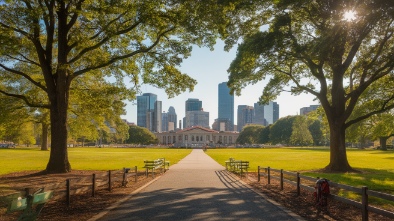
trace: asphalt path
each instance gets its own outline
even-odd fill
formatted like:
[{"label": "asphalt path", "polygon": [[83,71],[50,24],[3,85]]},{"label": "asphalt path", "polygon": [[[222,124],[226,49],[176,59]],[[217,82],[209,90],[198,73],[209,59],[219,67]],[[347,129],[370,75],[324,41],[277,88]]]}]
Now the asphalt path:
[{"label": "asphalt path", "polygon": [[244,220],[268,220],[272,221],[281,220],[302,220],[301,218],[289,212],[280,206],[266,199],[262,196],[253,191],[250,187],[233,175],[226,171],[224,167],[219,164],[201,150],[193,150],[190,154],[183,159],[177,164],[173,165],[165,174],[128,199],[121,203],[111,210],[105,211],[92,220],[108,221],[107,220],[150,220],[154,221],[159,220]]}]

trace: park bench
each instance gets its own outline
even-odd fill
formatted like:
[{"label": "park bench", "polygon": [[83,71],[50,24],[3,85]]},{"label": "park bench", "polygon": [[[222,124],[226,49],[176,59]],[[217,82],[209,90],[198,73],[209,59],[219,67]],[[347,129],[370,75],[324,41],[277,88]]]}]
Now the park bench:
[{"label": "park bench", "polygon": [[8,205],[7,213],[11,213],[17,211],[23,211],[21,215],[19,216],[18,220],[27,220],[31,221],[36,220],[38,216],[42,210],[45,204],[51,199],[53,195],[53,191],[49,191],[43,192],[43,188],[38,190],[33,194],[29,194],[27,190],[25,195],[27,196],[23,197],[19,194],[14,194],[7,197],[10,202],[9,207]]},{"label": "park bench", "polygon": [[155,173],[155,171],[160,169],[160,172],[164,172],[168,169],[169,169],[170,162],[165,160],[165,158],[160,158],[156,160],[145,160],[144,163],[144,167],[142,167],[146,169],[146,176],[148,176],[150,170],[152,174],[152,177],[154,177]]},{"label": "park bench", "polygon": [[226,166],[226,170],[236,173],[240,173],[241,176],[243,176],[244,172],[247,172],[249,167],[249,161],[237,160],[236,160],[233,158],[229,158],[229,160],[227,161],[225,161]]}]

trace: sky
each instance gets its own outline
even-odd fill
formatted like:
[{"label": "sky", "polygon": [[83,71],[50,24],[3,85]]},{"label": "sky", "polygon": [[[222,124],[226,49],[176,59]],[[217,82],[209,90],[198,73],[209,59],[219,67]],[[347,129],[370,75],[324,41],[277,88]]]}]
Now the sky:
[{"label": "sky", "polygon": [[[224,42],[218,41],[213,52],[207,48],[194,47],[191,56],[182,63],[180,70],[197,80],[197,85],[195,85],[193,92],[185,92],[173,98],[169,99],[163,89],[159,89],[149,85],[142,85],[141,89],[142,93],[152,93],[157,94],[157,100],[162,101],[162,110],[168,112],[168,107],[173,106],[177,114],[178,122],[185,116],[185,101],[189,98],[196,98],[202,101],[202,108],[209,113],[210,126],[218,116],[218,85],[219,83],[228,81],[229,75],[227,71],[232,61],[236,55],[236,47],[228,52],[223,50]],[[275,100],[279,105],[279,118],[291,115],[298,115],[301,107],[307,107],[319,103],[315,101],[313,96],[308,94],[302,94],[295,97],[288,92],[284,92]],[[235,96],[234,103],[234,113],[235,117],[234,122],[237,123],[237,109],[238,105],[247,105],[251,106],[258,101],[267,82],[262,81],[254,85],[250,85],[241,91],[241,96]],[[126,114],[121,117],[130,122],[137,123],[137,108],[136,101],[131,102],[126,102]]]}]

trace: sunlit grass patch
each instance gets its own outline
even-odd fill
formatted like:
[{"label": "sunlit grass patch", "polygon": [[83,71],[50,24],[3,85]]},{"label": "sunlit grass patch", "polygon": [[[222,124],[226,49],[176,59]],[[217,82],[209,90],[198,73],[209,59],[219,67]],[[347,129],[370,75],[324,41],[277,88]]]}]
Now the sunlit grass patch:
[{"label": "sunlit grass patch", "polygon": [[[141,171],[144,164],[143,160],[154,160],[163,157],[172,164],[176,163],[190,153],[192,149],[179,149],[157,148],[68,148],[69,161],[73,170],[116,170],[121,169],[124,167],[132,167],[137,166]],[[37,148],[22,149],[16,148],[18,149],[0,149],[0,157],[1,161],[0,174],[6,174],[14,172],[34,170],[44,170],[48,162],[50,151],[42,151]]]}]

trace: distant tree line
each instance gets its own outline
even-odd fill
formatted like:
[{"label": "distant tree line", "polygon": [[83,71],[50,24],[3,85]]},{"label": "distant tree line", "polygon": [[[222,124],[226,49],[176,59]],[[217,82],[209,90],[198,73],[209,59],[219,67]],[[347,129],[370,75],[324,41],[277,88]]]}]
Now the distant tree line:
[{"label": "distant tree line", "polygon": [[273,145],[280,144],[284,145],[301,146],[308,146],[312,145],[317,146],[326,144],[326,139],[323,133],[322,125],[321,120],[312,117],[300,116],[288,116],[278,120],[278,121],[271,125],[266,126],[253,124],[247,126],[243,128],[236,142],[240,144],[269,144]]}]

